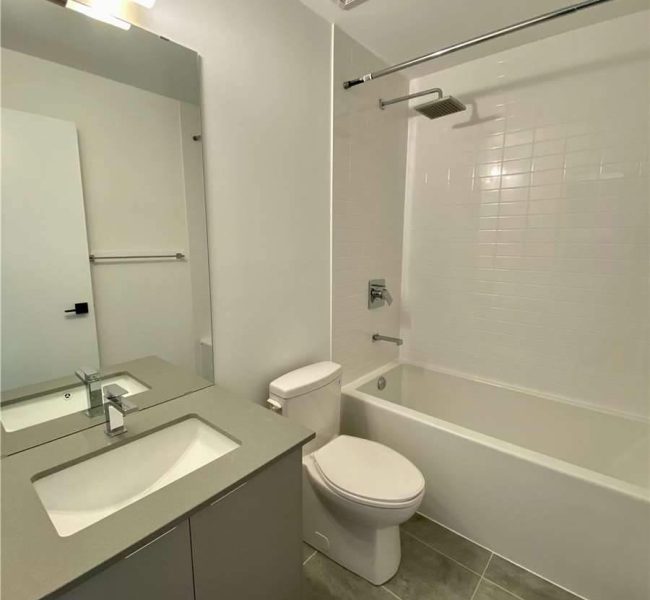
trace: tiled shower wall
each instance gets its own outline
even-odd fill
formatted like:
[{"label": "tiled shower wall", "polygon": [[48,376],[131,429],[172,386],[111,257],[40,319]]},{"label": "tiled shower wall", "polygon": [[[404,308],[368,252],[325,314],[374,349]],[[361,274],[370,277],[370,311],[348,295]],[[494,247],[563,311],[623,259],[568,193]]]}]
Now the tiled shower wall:
[{"label": "tiled shower wall", "polygon": [[625,413],[649,415],[649,224],[650,64],[649,11],[553,37],[458,66],[412,82],[412,92],[438,86],[469,104],[469,111],[434,121],[414,116],[410,118],[403,299],[402,334],[406,340],[401,359],[539,391]]},{"label": "tiled shower wall", "polygon": [[[334,45],[334,111],[333,184],[332,329],[333,359],[344,366],[344,381],[350,381],[398,357],[397,347],[392,344],[372,342],[371,337],[376,331],[393,337],[399,334],[404,192],[408,124],[406,107],[402,105],[383,111],[378,108],[378,99],[408,94],[408,81],[400,76],[379,80],[371,86],[362,86],[348,90],[343,89],[342,82],[374,69],[385,66],[378,58],[341,31],[335,28]],[[367,307],[367,292],[368,280],[384,277],[395,300],[393,305],[370,311]]]}]

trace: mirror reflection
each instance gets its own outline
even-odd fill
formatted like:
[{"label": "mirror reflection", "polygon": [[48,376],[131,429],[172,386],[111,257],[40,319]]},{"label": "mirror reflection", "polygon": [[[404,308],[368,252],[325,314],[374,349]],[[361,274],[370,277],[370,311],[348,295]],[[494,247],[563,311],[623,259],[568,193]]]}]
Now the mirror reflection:
[{"label": "mirror reflection", "polygon": [[0,417],[5,431],[14,431],[82,411],[101,412],[105,385],[119,385],[124,396],[134,396],[153,387],[130,371],[129,363],[151,356],[212,380],[212,343],[199,98],[198,56],[192,51],[135,27],[127,31],[96,21],[43,0],[5,0],[2,7],[2,413]]}]

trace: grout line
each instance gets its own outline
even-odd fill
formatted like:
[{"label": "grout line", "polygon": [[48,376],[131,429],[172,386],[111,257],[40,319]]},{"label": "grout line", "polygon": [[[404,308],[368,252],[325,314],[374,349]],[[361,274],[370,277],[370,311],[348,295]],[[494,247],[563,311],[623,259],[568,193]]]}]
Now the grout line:
[{"label": "grout line", "polygon": [[385,585],[380,587],[398,600],[403,600],[388,588]]},{"label": "grout line", "polygon": [[491,553],[493,552],[491,549],[462,534],[455,530],[450,528],[438,521],[418,511],[416,514],[446,530],[478,547],[483,549]]},{"label": "grout line", "polygon": [[470,599],[470,600],[474,600],[475,597],[479,589],[482,582],[484,581],[485,575],[489,566],[494,555],[494,553],[492,553],[489,558],[482,573],[473,593]]},{"label": "grout line", "polygon": [[495,587],[506,593],[516,600],[525,600],[510,590],[496,583],[489,579],[485,578],[484,580],[488,582]]},{"label": "grout line", "polygon": [[317,553],[317,551],[315,549],[312,554],[303,561],[302,565],[305,566]]},{"label": "grout line", "polygon": [[456,559],[442,552],[416,536],[411,533],[407,531],[402,530],[402,534],[403,533],[416,540],[425,546],[429,549],[441,555],[474,574],[481,577],[481,573],[475,571],[462,563]]},{"label": "grout line", "polygon": [[524,600],[511,591],[489,579],[484,576],[490,563],[495,556],[508,562],[549,584],[557,588],[575,596],[577,600],[587,600],[587,599],[526,568],[497,553],[448,527],[426,515],[419,512],[417,514],[429,521],[441,527],[476,546],[490,552],[490,557],[482,575],[432,546],[426,542],[409,532],[401,528],[402,532],[415,539],[429,548],[462,566],[471,572],[481,576],[484,579],[512,596],[518,600]]},{"label": "grout line", "polygon": [[[588,600],[588,599],[580,595],[531,570],[515,562],[504,556],[494,552],[494,556],[498,557],[542,581],[552,586],[573,596],[577,600]],[[488,581],[498,587],[508,592],[520,600],[517,595],[496,583],[488,578]]]}]

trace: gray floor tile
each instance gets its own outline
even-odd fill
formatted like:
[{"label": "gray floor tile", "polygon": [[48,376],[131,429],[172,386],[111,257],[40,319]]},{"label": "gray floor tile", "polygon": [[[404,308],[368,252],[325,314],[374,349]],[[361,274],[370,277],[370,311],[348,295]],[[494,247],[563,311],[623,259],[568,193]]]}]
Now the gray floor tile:
[{"label": "gray floor tile", "polygon": [[315,551],[315,549],[303,542],[302,547],[302,558],[303,562],[309,558]]},{"label": "gray floor tile", "polygon": [[473,600],[518,600],[517,597],[503,590],[487,580],[483,580],[480,584],[475,596],[474,596]]},{"label": "gray floor tile", "polygon": [[485,574],[485,578],[497,584],[518,596],[523,600],[578,600],[578,597],[529,572],[498,556],[494,556],[491,561]]},{"label": "gray floor tile", "polygon": [[319,553],[309,560],[303,569],[304,575],[303,600],[396,600],[391,594],[382,588],[374,586],[335,563],[323,555]]},{"label": "gray floor tile", "polygon": [[491,552],[458,535],[436,523],[420,515],[416,514],[412,519],[401,526],[403,530],[413,535],[422,541],[478,573],[482,573],[489,559]]},{"label": "gray floor tile", "polygon": [[479,580],[478,576],[455,562],[433,550],[408,535],[402,535],[402,562],[398,573],[385,586],[403,600],[469,600]]}]

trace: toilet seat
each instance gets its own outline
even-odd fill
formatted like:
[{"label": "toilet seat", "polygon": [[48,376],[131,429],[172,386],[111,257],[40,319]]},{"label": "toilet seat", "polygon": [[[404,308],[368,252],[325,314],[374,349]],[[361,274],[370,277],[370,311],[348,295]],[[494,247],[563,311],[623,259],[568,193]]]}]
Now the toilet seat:
[{"label": "toilet seat", "polygon": [[351,501],[364,505],[382,508],[402,508],[420,500],[425,484],[422,474],[410,461],[392,449],[373,441],[342,434],[312,454],[313,462],[324,483],[335,493]]}]

